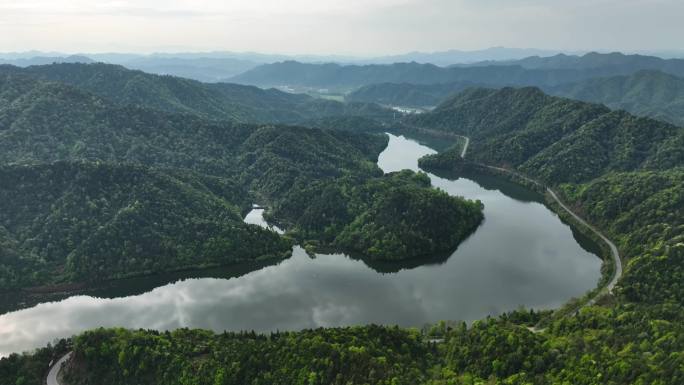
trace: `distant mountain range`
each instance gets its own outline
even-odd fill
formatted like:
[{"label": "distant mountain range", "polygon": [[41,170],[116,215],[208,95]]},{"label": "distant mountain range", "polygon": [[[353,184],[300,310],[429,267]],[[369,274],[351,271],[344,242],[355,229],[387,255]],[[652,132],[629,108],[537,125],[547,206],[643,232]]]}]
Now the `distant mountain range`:
[{"label": "distant mountain range", "polygon": [[[588,79],[576,82],[544,87],[544,91],[552,95],[590,102],[601,103],[614,110],[625,110],[635,115],[651,117],[684,127],[684,79],[655,70],[642,70],[632,74]],[[468,82],[452,83],[420,84],[396,83],[383,83],[364,86],[345,96],[348,101],[371,103],[378,103],[386,105],[413,107],[434,107],[449,97],[468,88],[480,85]]]},{"label": "distant mountain range", "polygon": [[408,62],[431,63],[442,66],[458,63],[470,63],[488,60],[513,60],[535,55],[549,56],[560,52],[535,49],[523,49],[496,47],[483,50],[469,51],[453,50],[429,53],[415,52],[398,55],[369,58],[335,55],[296,55],[266,54],[250,52],[211,52],[189,53],[157,53],[148,55],[119,53],[103,53],[70,55],[53,52],[32,51],[23,53],[0,53],[0,64],[9,64],[23,67],[33,65],[79,62],[84,63],[99,62],[123,65],[131,69],[137,69],[156,74],[178,76],[206,82],[217,82],[230,78],[260,65],[283,61],[294,60],[307,63],[377,64],[387,64],[397,62]]},{"label": "distant mountain range", "polygon": [[[356,63],[377,64],[414,61],[439,65],[449,65],[459,63],[470,63],[488,60],[515,60],[533,56],[549,56],[564,52],[560,50],[554,50],[527,48],[493,47],[479,50],[459,50],[455,49],[431,52],[412,52],[401,54],[370,57],[347,55],[333,55],[269,54],[253,52],[238,52],[222,51],[200,52],[157,53],[147,54],[119,53],[79,53],[78,55],[86,56],[98,61],[123,64],[125,62],[149,59],[153,60],[164,59],[230,59],[253,62],[259,64],[290,60],[315,63],[333,62],[338,63]],[[17,59],[28,59],[41,56],[59,57],[70,56],[69,54],[53,52],[29,51],[18,53],[0,53],[0,57],[10,60]]]},{"label": "distant mountain range", "polygon": [[329,100],[317,99],[306,95],[285,93],[274,89],[264,90],[256,87],[222,83],[211,84],[175,77],[154,75],[116,65],[98,64],[65,63],[23,68],[11,66],[0,66],[0,75],[23,75],[38,79],[65,83],[75,86],[123,106],[135,105],[173,113],[188,113],[208,119],[223,119],[237,122],[292,123],[338,115],[361,115],[369,117],[387,118],[392,116],[392,112],[375,105],[359,104],[347,104]]},{"label": "distant mountain range", "polygon": [[625,76],[617,76],[585,80],[577,83],[566,84],[555,87],[550,87],[546,91],[554,95],[562,96],[574,99],[604,104],[613,109],[621,109],[640,116],[647,116],[666,121],[684,127],[684,79],[658,71],[648,70],[642,70],[631,75]]},{"label": "distant mountain range", "polygon": [[[546,57],[532,56],[516,60],[490,61],[446,67],[421,63],[365,64],[346,65],[331,63],[321,64],[290,61],[258,65],[259,61],[278,59],[286,56],[250,53],[238,54],[216,52],[203,54],[160,54],[146,56],[129,54],[96,54],[93,58],[80,55],[23,57],[19,54],[9,55],[0,62],[28,68],[2,66],[0,73],[24,73],[47,80],[67,82],[122,104],[136,104],[172,112],[189,112],[199,116],[241,121],[278,122],[291,123],[310,122],[338,115],[389,118],[389,112],[368,103],[418,107],[435,106],[448,97],[469,87],[538,86],[549,94],[604,104],[613,109],[624,109],[636,115],[652,117],[684,126],[684,78],[684,59],[662,59],[654,56],[589,53],[581,56],[561,54]],[[262,87],[279,87],[330,92],[349,92],[346,104],[282,92],[232,84],[207,84],[181,78],[158,76],[113,65],[91,64],[95,60],[117,61],[146,72],[167,74],[213,82],[231,74],[245,72],[231,78],[231,82]],[[452,51],[430,54],[418,53],[387,57],[386,60],[403,60],[412,55],[426,58],[463,58],[489,55],[503,57],[536,51],[499,48],[480,51]]]},{"label": "distant mountain range", "polygon": [[227,80],[235,83],[253,85],[261,87],[281,87],[321,89],[330,92],[349,92],[366,85],[381,83],[402,83],[423,84],[469,82],[490,86],[548,86],[578,81],[594,77],[608,76],[615,74],[613,68],[597,68],[585,70],[567,69],[526,69],[518,65],[504,66],[500,65],[457,67],[444,68],[432,64],[408,63],[398,63],[387,65],[360,65],[314,64],[290,61],[260,66]]},{"label": "distant mountain range", "polygon": [[217,82],[244,72],[259,65],[259,63],[247,60],[230,58],[208,58],[142,57],[131,60],[117,63],[131,69],[141,70],[150,73],[164,75],[172,75],[205,82]]},{"label": "distant mountain range", "polygon": [[472,87],[482,86],[482,84],[467,82],[424,84],[398,83],[383,83],[366,85],[346,95],[345,99],[350,102],[365,102],[378,103],[383,105],[422,108],[436,106],[452,95]]},{"label": "distant mountain range", "polygon": [[7,64],[22,67],[37,65],[46,65],[56,63],[92,63],[95,61],[88,57],[80,55],[74,55],[70,56],[36,56],[28,58],[20,58],[6,59],[0,58],[0,64]]},{"label": "distant mountain range", "polygon": [[658,70],[677,75],[684,75],[684,59],[663,59],[655,56],[633,55],[627,55],[617,52],[605,54],[601,53],[592,52],[581,56],[561,54],[547,57],[533,56],[518,60],[492,61],[486,61],[472,64],[478,66],[502,65],[504,66],[517,65],[527,69],[568,69],[587,70],[599,68],[611,68],[618,74],[625,74],[644,69]]},{"label": "distant mountain range", "polygon": [[[494,47],[480,50],[451,50],[435,52],[412,52],[404,54],[373,57],[363,57],[336,55],[298,55],[266,54],[251,52],[216,52],[135,54],[129,53],[97,53],[70,55],[57,52],[32,51],[20,53],[0,53],[0,64],[8,64],[23,66],[70,62],[101,62],[111,64],[117,64],[151,73],[184,77],[205,82],[214,82],[223,81],[250,70],[260,65],[291,61],[314,64],[334,63],[344,65],[359,65],[407,63],[431,64],[444,67],[453,66],[519,65],[525,68],[570,68],[577,69],[589,62],[588,68],[593,68],[592,61],[603,61],[600,66],[609,65],[611,60],[619,63],[623,61],[622,54],[602,54],[592,53],[582,56],[576,53],[553,50]],[[684,52],[655,52],[666,57],[684,57]],[[628,55],[632,58],[643,58],[645,62],[663,59],[640,55]],[[646,66],[642,63],[638,65],[640,69],[662,69],[656,63]]]},{"label": "distant mountain range", "polygon": [[447,66],[459,63],[463,64],[486,61],[517,60],[532,56],[552,56],[562,52],[558,50],[549,50],[529,48],[517,48],[494,47],[480,50],[451,50],[436,52],[414,52],[398,55],[389,55],[366,60],[358,60],[357,63],[374,64],[386,64],[408,62],[427,63],[442,66]]}]

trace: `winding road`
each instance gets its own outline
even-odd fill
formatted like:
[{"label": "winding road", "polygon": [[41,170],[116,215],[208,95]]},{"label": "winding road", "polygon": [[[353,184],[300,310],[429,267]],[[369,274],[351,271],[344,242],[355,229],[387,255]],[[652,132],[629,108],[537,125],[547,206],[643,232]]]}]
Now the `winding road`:
[{"label": "winding road", "polygon": [[55,363],[54,363],[49,372],[46,381],[46,385],[61,385],[58,380],[58,376],[61,370],[64,363],[68,361],[71,357],[73,352],[69,352],[61,358]]},{"label": "winding road", "polygon": [[[610,281],[603,289],[598,291],[595,295],[586,302],[583,306],[590,306],[594,304],[599,296],[605,291],[612,294],[614,287],[622,275],[623,271],[622,261],[620,257],[618,249],[615,244],[596,228],[590,224],[570,209],[557,195],[551,188],[545,186],[538,181],[511,170],[483,164],[478,165],[510,174],[542,187],[545,188],[549,195],[560,207],[574,218],[577,222],[586,227],[600,238],[603,242],[607,244],[610,250],[614,266],[614,272]],[[466,139],[466,142],[461,153],[461,157],[465,158],[468,147],[470,141],[468,137],[459,136]]]},{"label": "winding road", "polygon": [[465,136],[460,136],[465,139],[465,143],[462,149],[461,156],[461,158],[465,158],[466,153],[470,142],[470,138]]}]

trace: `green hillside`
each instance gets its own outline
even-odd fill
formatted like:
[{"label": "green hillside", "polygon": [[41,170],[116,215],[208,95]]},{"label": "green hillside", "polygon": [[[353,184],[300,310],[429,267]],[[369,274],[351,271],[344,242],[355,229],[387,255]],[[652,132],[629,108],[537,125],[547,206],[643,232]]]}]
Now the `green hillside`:
[{"label": "green hillside", "polygon": [[264,90],[255,87],[224,83],[203,83],[193,80],[170,76],[155,75],[129,69],[119,66],[99,63],[93,64],[64,63],[23,68],[8,66],[0,66],[0,75],[24,75],[38,79],[68,84],[123,106],[131,105],[155,109],[168,112],[193,114],[203,118],[255,123],[294,123],[309,119],[341,115],[361,115],[380,118],[391,117],[391,112],[376,106],[369,106],[361,104],[349,104],[314,98],[306,95],[285,93],[274,89]]},{"label": "green hillside", "polygon": [[0,290],[11,288],[70,282],[82,282],[193,267],[223,264],[256,259],[280,259],[289,255],[291,244],[274,233],[253,225],[243,224],[241,213],[249,204],[245,191],[231,180],[180,172],[170,173],[137,166],[115,165],[100,163],[58,163],[48,165],[0,167],[0,238],[8,250],[3,251],[0,273]]},{"label": "green hillside", "polygon": [[470,82],[462,82],[458,83],[413,84],[407,83],[388,83],[372,84],[361,87],[348,94],[345,98],[348,101],[356,102],[375,103],[394,106],[421,107],[429,107],[438,105],[448,97],[469,88],[476,87],[477,84]]},{"label": "green hillside", "polygon": [[[190,169],[205,174],[235,177],[248,186],[260,184],[259,179],[264,179],[262,188],[257,189],[268,194],[295,182],[298,176],[308,180],[342,175],[344,169],[359,170],[363,173],[374,171],[374,161],[387,142],[380,136],[356,136],[343,132],[316,130],[295,127],[246,125],[222,121],[211,121],[184,114],[173,114],[137,107],[119,107],[79,89],[57,83],[37,81],[29,78],[11,76],[0,79],[0,160],[4,163],[27,163],[32,164],[64,160],[73,161],[97,161],[138,163],[150,166]],[[282,172],[272,178],[264,174],[271,167],[280,167]]]},{"label": "green hillside", "polygon": [[610,171],[628,171],[642,169],[664,170],[682,164],[684,154],[680,145],[684,139],[683,129],[655,120],[635,117],[625,112],[611,111],[604,106],[550,96],[535,88],[505,88],[500,90],[476,89],[468,90],[445,102],[432,112],[407,118],[405,123],[418,127],[435,129],[472,137],[469,158],[486,163],[516,168],[552,184],[587,181]]},{"label": "green hillside", "polygon": [[[650,117],[684,127],[684,79],[658,70],[640,70],[626,75],[591,78],[575,82],[556,85],[541,85],[542,89],[551,95],[589,102],[603,104],[614,110],[624,110],[638,116]],[[481,86],[471,82],[420,84],[398,83],[385,83],[365,85],[348,94],[346,100],[355,102],[376,103],[387,105],[417,107],[436,106],[451,96],[466,89]],[[491,84],[489,88],[497,88],[502,84]]]},{"label": "green hillside", "polygon": [[574,55],[560,54],[546,57],[532,56],[518,60],[494,61],[487,61],[474,64],[478,66],[501,65],[507,66],[516,65],[529,69],[565,69],[588,70],[600,68],[612,71],[614,75],[619,74],[624,75],[634,73],[641,70],[651,70],[660,71],[677,76],[684,76],[684,59],[679,58],[671,59],[664,59],[659,57],[636,54],[624,54],[620,52],[603,53],[595,52],[590,52],[583,55]]},{"label": "green hillside", "polygon": [[[3,192],[6,210],[0,210],[0,250],[7,261],[0,272],[1,289],[108,278],[269,257],[282,257],[291,243],[261,229],[252,235],[252,227],[241,224],[241,216],[253,201],[279,208],[289,200],[298,200],[309,185],[333,185],[350,180],[376,187],[378,194],[390,194],[397,184],[383,184],[382,172],[374,162],[387,143],[387,136],[287,126],[251,125],[205,119],[189,114],[175,114],[133,106],[122,107],[75,87],[18,75],[0,77],[0,162],[9,167]],[[373,257],[389,259],[416,257],[416,252],[405,252],[410,239],[401,237],[408,231],[396,224],[402,218],[365,216],[355,221],[355,227],[348,230],[348,236],[362,237],[363,226],[376,221],[383,226],[382,234],[397,241],[378,246]],[[447,199],[426,184],[414,185],[415,205],[409,215],[427,218],[437,210],[469,208],[471,204],[457,198]],[[463,238],[461,225],[472,227],[479,224],[453,221],[446,228],[451,233],[424,233],[424,242],[454,249]],[[294,231],[302,225],[306,205],[290,210],[290,217],[275,216],[274,221],[289,220],[288,227]],[[357,207],[368,202],[352,195],[341,197],[339,204]],[[308,233],[303,241],[326,242],[325,233]],[[340,241],[334,246],[348,252],[358,250]],[[15,214],[12,208],[19,202],[28,211]],[[190,188],[175,185],[190,179]],[[442,206],[434,206],[433,199],[442,200]],[[241,250],[254,242],[260,246]],[[428,254],[438,246],[424,250]]]},{"label": "green hillside", "polygon": [[591,79],[579,82],[547,88],[546,91],[554,95],[591,102],[604,104],[613,109],[622,109],[639,116],[646,116],[666,121],[679,126],[684,126],[684,79],[658,71],[640,71],[628,76],[619,76]]},{"label": "green hillside", "polygon": [[624,173],[611,173],[581,185],[563,184],[560,189],[569,200],[579,205],[587,218],[613,233],[616,241],[629,259],[628,272],[619,287],[620,294],[627,300],[642,303],[659,302],[673,302],[681,304],[684,297],[684,218],[684,168],[680,167],[663,171],[644,171]]},{"label": "green hillside", "polygon": [[[546,65],[530,65],[526,60],[509,62],[488,62],[472,65],[456,65],[448,67],[441,67],[431,64],[423,64],[414,62],[406,63],[355,65],[346,65],[330,63],[318,64],[287,61],[260,65],[228,80],[232,82],[266,87],[279,86],[301,87],[305,88],[335,90],[346,92],[368,85],[386,83],[404,83],[426,85],[440,83],[453,83],[468,82],[493,87],[516,86],[528,86],[547,87],[594,78],[621,75],[628,75],[643,69],[658,70],[678,76],[684,75],[684,65],[682,60],[665,61],[654,57],[639,57],[635,60],[629,56],[612,59],[602,54],[588,54],[581,58],[594,63],[581,66],[567,65],[563,63]],[[539,58],[543,61],[548,58]]]}]

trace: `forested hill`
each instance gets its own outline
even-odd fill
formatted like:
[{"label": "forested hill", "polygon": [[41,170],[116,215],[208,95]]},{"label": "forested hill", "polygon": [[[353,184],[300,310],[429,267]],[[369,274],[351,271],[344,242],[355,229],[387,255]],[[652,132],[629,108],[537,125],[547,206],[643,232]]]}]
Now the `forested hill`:
[{"label": "forested hill", "polygon": [[154,75],[114,65],[103,64],[62,63],[22,68],[10,66],[0,66],[0,75],[15,75],[20,74],[43,80],[66,83],[116,103],[120,106],[132,105],[178,113],[190,113],[203,118],[255,123],[294,123],[322,117],[345,115],[359,115],[378,118],[388,118],[392,116],[391,112],[375,105],[357,104],[347,104],[334,101],[318,99],[306,95],[285,93],[274,89],[264,90],[256,87],[225,83],[203,83],[193,80],[169,76]]},{"label": "forested hill", "polygon": [[[642,70],[632,74],[594,78],[553,86],[545,86],[541,88],[550,95],[603,104],[615,110],[625,110],[635,115],[651,117],[684,127],[684,79],[655,70]],[[483,86],[469,82],[421,84],[397,83],[383,83],[364,86],[348,94],[346,100],[355,102],[378,103],[388,105],[417,107],[434,106],[442,103],[449,97],[468,88]],[[495,85],[487,88],[497,88]]]},{"label": "forested hill", "polygon": [[396,83],[383,83],[366,85],[346,95],[345,100],[353,102],[378,103],[384,105],[416,107],[430,107],[435,106],[444,101],[447,97],[469,88],[477,87],[478,85],[473,82],[465,82],[424,84]]},{"label": "forested hill", "polygon": [[[3,188],[8,209],[0,211],[3,258],[10,258],[0,270],[0,282],[7,288],[68,282],[102,276],[106,278],[279,255],[284,241],[267,235],[263,248],[275,243],[276,252],[255,248],[255,254],[244,255],[239,246],[262,241],[248,237],[238,217],[252,201],[278,208],[285,200],[300,200],[309,185],[337,186],[339,182],[373,186],[379,197],[378,204],[398,205],[393,193],[399,183],[382,183],[382,170],[374,163],[387,143],[387,136],[279,125],[255,125],[203,119],[191,114],[176,114],[135,106],[122,107],[73,86],[16,75],[0,76],[0,166],[21,167]],[[432,190],[428,184],[418,184],[403,192],[416,198],[405,212],[416,223],[448,208],[463,214],[443,227],[447,232],[433,232],[431,228],[402,228],[398,222],[403,218],[368,216],[367,211],[349,212],[355,225],[347,230],[348,237],[361,237],[365,226],[377,224],[379,239],[391,239],[373,250],[383,259],[401,259],[455,248],[481,221],[481,206]],[[294,229],[301,227],[309,207],[305,204],[288,212],[288,226]],[[182,174],[193,180],[211,181],[210,185],[175,186],[157,174],[175,178]],[[198,229],[180,235],[186,219],[173,213],[194,210]],[[346,193],[334,203],[356,210],[368,201]],[[408,250],[408,234],[419,238],[431,247]],[[10,209],[20,201],[20,207],[37,209],[23,216],[15,216]],[[301,241],[325,242],[325,233],[308,233]],[[78,203],[96,200],[92,214]],[[132,182],[145,180],[144,172],[149,173],[149,182],[133,189]],[[201,222],[204,214],[211,211],[222,217]],[[51,223],[46,227],[21,228],[26,223]],[[350,244],[337,243],[343,252],[353,250]],[[198,186],[206,194],[190,191]],[[140,195],[150,200],[130,200]],[[54,202],[43,208],[42,202]],[[98,184],[89,191],[91,182]]]},{"label": "forested hill", "polygon": [[271,231],[243,223],[241,214],[251,203],[245,190],[233,180],[178,171],[173,172],[149,169],[141,166],[94,163],[72,163],[58,162],[49,165],[27,166],[0,166],[0,269],[0,291],[15,288],[74,282],[87,282],[133,275],[262,259],[282,259],[289,255],[291,243]]},{"label": "forested hill", "polygon": [[291,61],[260,65],[229,80],[236,83],[262,86],[290,86],[332,89],[343,91],[350,91],[367,85],[383,83],[399,83],[422,84],[468,82],[494,87],[515,86],[529,86],[546,87],[600,77],[606,77],[618,75],[628,75],[643,69],[655,69],[678,76],[684,74],[684,67],[679,61],[673,62],[665,61],[662,66],[651,66],[649,59],[644,62],[640,61],[624,66],[614,65],[609,62],[602,64],[598,59],[596,65],[578,66],[552,66],[527,67],[521,63],[486,63],[479,65],[440,67],[431,64],[407,63],[400,63],[381,65],[351,65],[302,63]]},{"label": "forested hill", "polygon": [[684,76],[684,59],[663,59],[659,57],[634,54],[635,55],[628,55],[617,52],[609,53],[603,53],[591,52],[581,56],[561,54],[546,57],[534,56],[518,60],[502,61],[487,61],[473,64],[479,66],[502,65],[506,66],[517,65],[529,69],[571,69],[588,70],[600,68],[610,69],[613,75],[623,75],[632,73],[642,70],[655,70],[678,76]]},{"label": "forested hill", "polygon": [[643,70],[627,76],[617,76],[585,80],[580,82],[561,85],[544,89],[551,94],[580,100],[604,104],[613,109],[622,109],[639,116],[647,116],[684,127],[684,79],[663,72],[651,70]]},{"label": "forested hill", "polygon": [[[365,178],[380,174],[374,163],[386,143],[384,137],[286,126],[257,126],[205,120],[189,115],[172,114],[136,107],[119,107],[73,87],[19,76],[0,77],[0,164],[17,165],[4,169],[0,189],[5,207],[0,212],[3,268],[0,272],[0,289],[15,287],[153,272],[264,257],[282,257],[289,249],[290,244],[269,233],[243,225],[240,214],[254,201],[278,200],[294,186],[347,175]],[[251,254],[241,250],[237,244],[260,244]]]},{"label": "forested hill", "polygon": [[612,70],[601,68],[583,70],[571,69],[526,69],[518,65],[506,66],[482,66],[445,68],[429,64],[409,63],[397,63],[389,65],[358,65],[312,64],[289,61],[262,65],[230,79],[231,82],[254,85],[265,87],[282,85],[331,89],[347,91],[367,85],[379,83],[400,83],[425,84],[463,82],[471,82],[491,86],[517,86],[524,85],[545,86],[577,81],[593,77],[614,75]]},{"label": "forested hill", "polygon": [[[79,89],[58,83],[40,81],[20,76],[0,76],[0,160],[4,163],[38,163],[60,161],[100,161],[137,163],[158,167],[185,168],[206,174],[239,177],[248,185],[261,185],[256,179],[263,178],[263,191],[275,192],[296,181],[294,176],[310,179],[340,175],[343,170],[368,170],[385,144],[385,139],[374,136],[360,136],[334,131],[314,130],[295,127],[246,125],[222,121],[212,121],[185,114],[173,114],[137,107],[120,107]],[[280,173],[269,177],[258,172],[278,168]]]},{"label": "forested hill", "polygon": [[535,88],[505,88],[500,90],[480,89],[470,89],[450,99],[431,112],[406,118],[407,124],[425,128],[442,130],[471,137],[470,158],[487,163],[513,167],[551,183],[588,181],[609,171],[663,170],[682,165],[684,158],[684,129],[652,119],[636,117],[622,111],[612,111],[600,105],[550,96]]}]

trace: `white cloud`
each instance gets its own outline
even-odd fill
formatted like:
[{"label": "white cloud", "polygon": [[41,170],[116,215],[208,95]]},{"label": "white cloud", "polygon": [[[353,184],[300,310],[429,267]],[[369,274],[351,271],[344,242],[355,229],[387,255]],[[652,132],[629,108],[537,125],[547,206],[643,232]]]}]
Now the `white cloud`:
[{"label": "white cloud", "polygon": [[684,36],[684,24],[680,21],[684,12],[684,2],[677,0],[486,0],[212,0],[34,0],[16,1],[0,0],[0,51],[33,49],[75,51],[127,50],[145,51],[181,47],[194,50],[215,49],[302,53],[339,53],[382,54],[413,50],[472,49],[498,45],[569,49],[646,49],[681,48],[680,36]]}]

